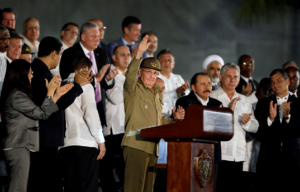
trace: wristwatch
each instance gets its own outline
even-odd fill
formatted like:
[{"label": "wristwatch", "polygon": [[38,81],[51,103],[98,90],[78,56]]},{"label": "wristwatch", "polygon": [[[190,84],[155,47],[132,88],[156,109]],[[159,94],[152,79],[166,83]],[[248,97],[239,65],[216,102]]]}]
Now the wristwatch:
[{"label": "wristwatch", "polygon": [[53,101],[53,97],[51,96],[46,96],[46,98],[47,98],[51,101]]}]

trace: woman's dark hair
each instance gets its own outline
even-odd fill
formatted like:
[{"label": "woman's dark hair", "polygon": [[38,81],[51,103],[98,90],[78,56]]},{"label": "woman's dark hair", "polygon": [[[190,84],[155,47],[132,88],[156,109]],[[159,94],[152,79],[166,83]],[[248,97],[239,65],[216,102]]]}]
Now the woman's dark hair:
[{"label": "woman's dark hair", "polygon": [[7,70],[4,81],[3,86],[1,93],[0,104],[0,111],[3,112],[3,108],[8,96],[9,96],[10,92],[16,88],[28,95],[31,99],[32,97],[31,86],[30,82],[28,78],[28,74],[30,70],[30,63],[22,59],[17,59],[19,60],[15,60],[10,64],[8,65]]}]

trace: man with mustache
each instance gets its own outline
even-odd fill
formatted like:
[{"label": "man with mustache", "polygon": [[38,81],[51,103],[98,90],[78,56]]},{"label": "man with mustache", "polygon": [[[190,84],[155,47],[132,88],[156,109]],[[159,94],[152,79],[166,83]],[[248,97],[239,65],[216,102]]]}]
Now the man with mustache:
[{"label": "man with mustache", "polygon": [[[197,73],[192,77],[191,82],[191,87],[193,91],[190,92],[189,95],[179,98],[176,103],[176,107],[181,106],[186,110],[190,105],[195,104],[201,105],[203,106],[222,107],[222,103],[219,101],[215,99],[210,97],[211,92],[212,90],[212,86],[211,82],[210,77],[208,73],[202,72],[198,73]],[[214,190],[216,186],[217,176],[218,165],[221,161],[221,146],[219,141],[215,146],[214,153]]]},{"label": "man with mustache", "polygon": [[[222,154],[222,162],[219,166],[218,177],[218,187],[217,191],[226,191],[240,192],[242,188],[241,183],[241,179],[243,163],[246,159],[246,132],[251,132],[255,133],[258,128],[258,123],[253,114],[252,106],[248,98],[243,95],[238,93],[235,89],[239,83],[240,75],[240,69],[238,65],[231,63],[227,63],[222,67],[220,75],[221,87],[211,93],[211,97],[216,99],[222,102],[223,107],[229,107],[234,113],[234,135],[232,139],[228,141],[221,142]],[[234,185],[232,185],[232,181],[236,181]]]},{"label": "man with mustache", "polygon": [[24,42],[24,40],[23,36],[18,33],[14,32],[11,32],[12,36],[10,37],[10,41],[8,46],[7,55],[7,64],[9,64],[13,61],[19,58],[21,54],[22,46]]},{"label": "man with mustache", "polygon": [[219,77],[221,69],[224,64],[224,62],[222,58],[218,55],[211,55],[207,57],[206,58],[203,63],[203,68],[205,72],[207,72],[211,79],[212,90],[216,90],[217,89],[221,86],[220,83]]}]

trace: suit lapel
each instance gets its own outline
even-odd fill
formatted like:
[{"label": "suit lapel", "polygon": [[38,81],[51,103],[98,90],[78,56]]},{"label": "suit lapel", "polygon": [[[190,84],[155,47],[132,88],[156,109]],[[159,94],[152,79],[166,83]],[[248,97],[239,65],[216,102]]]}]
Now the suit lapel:
[{"label": "suit lapel", "polygon": [[194,92],[192,90],[189,95],[190,98],[192,102],[192,104],[195,104],[202,105],[202,104],[198,99]]}]

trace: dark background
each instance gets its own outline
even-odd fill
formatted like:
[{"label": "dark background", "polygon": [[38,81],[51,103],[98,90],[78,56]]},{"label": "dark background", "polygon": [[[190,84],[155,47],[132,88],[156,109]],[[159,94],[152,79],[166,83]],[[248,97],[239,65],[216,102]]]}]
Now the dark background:
[{"label": "dark background", "polygon": [[107,28],[104,43],[109,43],[122,36],[121,23],[124,17],[131,15],[138,17],[142,22],[142,32],[151,30],[157,33],[159,41],[158,51],[164,48],[170,48],[175,54],[176,62],[175,67],[173,72],[181,74],[184,79],[190,80],[193,74],[202,70],[202,63],[206,56],[213,54],[217,54],[221,56],[225,62],[232,62],[237,63],[238,57],[243,54],[250,54],[255,60],[255,68],[254,77],[258,80],[269,75],[272,69],[281,68],[282,64],[289,60],[293,60],[298,63],[300,59],[298,45],[299,43],[300,11],[292,8],[286,8],[283,15],[276,17],[270,18],[269,23],[264,21],[259,23],[238,25],[235,22],[236,16],[241,0],[139,0],[61,0],[1,0],[0,8],[10,7],[14,9],[17,15],[16,31],[21,32],[24,20],[30,17],[36,17],[40,22],[40,36],[39,40],[46,36],[52,36],[60,38],[60,31],[62,26],[67,22],[71,21],[76,23],[80,26],[89,19],[94,18],[99,18]]}]

